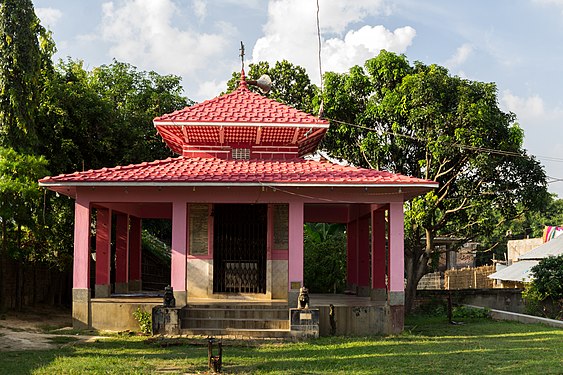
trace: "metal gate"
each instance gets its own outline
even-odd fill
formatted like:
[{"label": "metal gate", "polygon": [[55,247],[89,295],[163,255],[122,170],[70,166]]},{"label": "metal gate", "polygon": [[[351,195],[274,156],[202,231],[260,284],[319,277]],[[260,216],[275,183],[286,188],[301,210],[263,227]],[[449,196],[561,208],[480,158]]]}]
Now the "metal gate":
[{"label": "metal gate", "polygon": [[214,266],[213,285],[214,293],[266,293],[266,264],[267,242],[267,205],[261,204],[215,204],[214,209]]}]

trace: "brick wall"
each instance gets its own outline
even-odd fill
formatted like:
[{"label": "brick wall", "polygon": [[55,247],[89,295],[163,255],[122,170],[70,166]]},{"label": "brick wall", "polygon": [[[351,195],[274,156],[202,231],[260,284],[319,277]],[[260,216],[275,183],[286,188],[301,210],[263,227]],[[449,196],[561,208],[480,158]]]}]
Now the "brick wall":
[{"label": "brick wall", "polygon": [[433,272],[435,273],[430,273],[423,276],[419,282],[417,286],[417,289],[422,290],[427,290],[425,289],[431,290],[442,289],[441,280],[441,273],[439,272]]}]

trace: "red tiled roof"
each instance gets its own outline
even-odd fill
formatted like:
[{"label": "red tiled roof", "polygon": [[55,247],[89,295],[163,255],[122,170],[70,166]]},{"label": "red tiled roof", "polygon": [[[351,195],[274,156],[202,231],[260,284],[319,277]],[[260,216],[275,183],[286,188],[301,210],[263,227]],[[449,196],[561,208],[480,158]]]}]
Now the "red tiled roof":
[{"label": "red tiled roof", "polygon": [[187,125],[197,123],[222,124],[237,124],[268,125],[272,124],[285,125],[317,126],[328,127],[329,122],[253,92],[249,90],[244,80],[237,90],[225,95],[167,114],[161,116],[154,119],[155,126],[166,124],[173,125]]},{"label": "red tiled roof", "polygon": [[[299,145],[299,155],[313,151],[317,146],[329,125],[329,122],[253,92],[249,90],[243,78],[238,89],[231,93],[158,117],[153,120],[155,127],[163,139],[174,152],[181,154],[184,145],[232,146],[236,147],[256,145],[264,146],[280,146]],[[317,132],[322,133],[320,137],[314,137],[314,143],[309,135]],[[305,142],[307,146],[301,146]]]},{"label": "red tiled roof", "polygon": [[436,187],[436,182],[376,170],[359,168],[309,160],[297,159],[285,161],[251,160],[228,160],[213,158],[193,158],[179,157],[147,163],[94,170],[43,178],[39,182],[45,186],[69,186],[99,184],[117,185],[172,184],[202,184],[206,185],[223,184],[233,184],[252,185],[261,184],[284,185],[344,185],[387,185],[404,185]]}]

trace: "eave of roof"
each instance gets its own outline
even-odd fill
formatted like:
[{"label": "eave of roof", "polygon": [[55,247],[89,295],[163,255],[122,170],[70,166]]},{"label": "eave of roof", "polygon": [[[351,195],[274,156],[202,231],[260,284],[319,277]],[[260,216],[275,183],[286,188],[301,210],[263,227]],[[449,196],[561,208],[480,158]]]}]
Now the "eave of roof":
[{"label": "eave of roof", "polygon": [[386,172],[301,159],[301,158],[283,161],[253,160],[228,160],[212,158],[193,158],[179,157],[147,163],[79,172],[40,179],[40,185],[45,187],[68,186],[237,186],[335,187],[383,187],[432,189],[438,186],[436,182]]},{"label": "eave of roof", "polygon": [[530,282],[533,278],[531,268],[538,264],[540,262],[536,260],[527,260],[523,261],[516,262],[511,265],[504,268],[492,274],[488,275],[488,278],[493,279],[506,281],[525,282]]}]

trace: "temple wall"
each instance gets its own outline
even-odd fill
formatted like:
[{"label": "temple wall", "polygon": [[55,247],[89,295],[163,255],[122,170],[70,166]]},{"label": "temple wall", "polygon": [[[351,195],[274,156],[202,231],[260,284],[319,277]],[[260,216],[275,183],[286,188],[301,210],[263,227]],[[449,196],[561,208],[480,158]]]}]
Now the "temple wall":
[{"label": "temple wall", "polygon": [[288,295],[288,260],[271,260],[271,267],[272,299],[287,299]]},{"label": "temple wall", "polygon": [[188,299],[193,298],[209,298],[213,293],[213,259],[188,259],[187,266],[187,277]]}]

